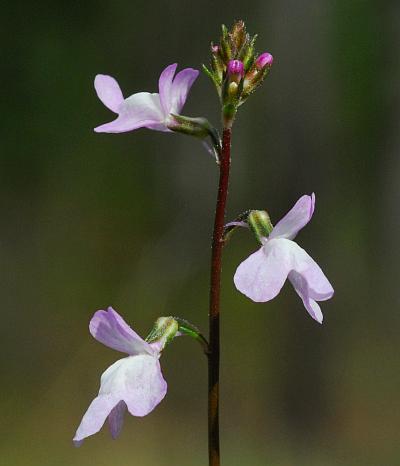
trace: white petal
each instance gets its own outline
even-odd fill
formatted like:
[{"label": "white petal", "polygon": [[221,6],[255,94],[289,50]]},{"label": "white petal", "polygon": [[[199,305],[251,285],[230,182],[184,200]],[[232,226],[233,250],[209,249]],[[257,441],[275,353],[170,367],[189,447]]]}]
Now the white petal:
[{"label": "white petal", "polygon": [[162,131],[170,131],[163,123],[165,119],[161,106],[159,94],[154,93],[140,92],[129,97],[118,107],[119,115],[117,119],[112,122],[100,126],[94,129],[97,132],[118,133],[125,132],[144,127],[155,129]]},{"label": "white petal", "polygon": [[244,261],[239,265],[234,276],[234,282],[237,289],[255,302],[265,302],[270,300],[277,296],[283,286],[289,272],[291,264],[290,257],[286,243],[279,240],[270,240],[256,252],[252,254]]},{"label": "white petal", "polygon": [[294,242],[289,240],[280,239],[279,241],[290,243],[292,258],[292,265],[291,270],[292,270],[302,277],[302,283],[304,282],[307,286],[308,290],[308,294],[312,299],[320,301],[326,300],[332,297],[334,293],[333,288],[321,269],[308,253]]},{"label": "white petal", "polygon": [[108,416],[115,406],[118,404],[119,400],[111,394],[100,395],[93,400],[83,417],[73,440],[75,446],[80,446],[84,438],[85,438],[96,433],[100,430]]},{"label": "white petal", "polygon": [[123,95],[119,86],[117,82],[113,77],[106,75],[99,74],[95,78],[94,84],[98,97],[102,101],[104,105],[114,112],[118,114],[118,109],[120,105],[124,100]]},{"label": "white petal", "polygon": [[300,198],[293,207],[274,227],[269,237],[270,239],[279,238],[293,239],[302,228],[310,221],[314,211],[315,205],[315,196],[313,192],[312,196],[305,195]]},{"label": "white petal", "polygon": [[137,416],[145,416],[155,408],[165,396],[167,389],[167,385],[162,375],[159,363],[158,358],[146,355],[140,355],[138,356],[131,356],[117,361],[104,372],[101,379],[100,395],[112,395],[125,402],[131,414]]},{"label": "white petal", "polygon": [[279,238],[266,241],[264,246],[250,256],[239,265],[234,277],[234,281],[238,290],[256,302],[265,302],[274,298],[280,291],[288,275],[297,292],[302,298],[305,306],[310,314],[318,321],[322,321],[322,314],[316,301],[326,300],[333,296],[334,290],[318,265],[305,251],[294,242],[287,239]]},{"label": "white petal", "polygon": [[306,280],[298,272],[292,271],[288,276],[289,279],[293,286],[295,290],[302,300],[305,307],[308,312],[313,319],[320,323],[323,321],[323,316],[322,312],[318,303],[309,296],[309,289]]}]

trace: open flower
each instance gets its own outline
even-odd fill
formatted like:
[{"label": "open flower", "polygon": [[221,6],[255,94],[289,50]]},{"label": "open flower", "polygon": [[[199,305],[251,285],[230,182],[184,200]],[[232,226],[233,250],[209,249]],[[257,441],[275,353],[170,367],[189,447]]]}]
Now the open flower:
[{"label": "open flower", "polygon": [[330,283],[314,260],[300,247],[293,240],[298,232],[309,222],[313,214],[315,205],[315,197],[313,193],[311,196],[305,195],[300,198],[294,206],[276,225],[272,230],[268,238],[262,238],[263,246],[239,265],[234,276],[234,282],[237,289],[255,302],[267,302],[278,295],[288,277],[308,312],[317,322],[322,323],[323,316],[317,301],[323,301],[332,297],[334,291]]},{"label": "open flower", "polygon": [[147,343],[131,329],[116,311],[109,307],[107,311],[101,310],[96,312],[90,322],[89,329],[93,337],[102,343],[118,351],[129,354],[129,356],[115,362],[102,374],[101,379],[99,394],[92,402],[84,415],[73,440],[76,446],[80,445],[85,438],[98,432],[108,417],[111,434],[114,439],[119,435],[122,427],[124,414],[126,409],[134,416],[144,416],[151,412],[161,401],[166,394],[167,386],[160,369],[159,359],[161,350],[160,345]]},{"label": "open flower", "polygon": [[130,131],[143,127],[159,131],[171,131],[168,127],[172,114],[180,114],[192,85],[200,72],[189,67],[184,69],[174,76],[178,64],[171,64],[164,69],[159,78],[159,93],[138,92],[125,99],[116,80],[110,76],[100,74],[96,76],[94,84],[98,96],[105,106],[118,115],[117,119],[109,123],[104,124],[95,128],[95,132],[118,133]]}]

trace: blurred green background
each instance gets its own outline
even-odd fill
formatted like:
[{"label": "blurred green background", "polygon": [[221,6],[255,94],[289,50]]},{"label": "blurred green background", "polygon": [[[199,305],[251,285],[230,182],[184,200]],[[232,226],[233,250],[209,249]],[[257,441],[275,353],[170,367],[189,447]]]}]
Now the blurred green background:
[{"label": "blurred green background", "polygon": [[[116,76],[126,96],[141,90],[156,92],[159,73],[168,64],[177,61],[181,67],[196,67],[208,62],[208,42],[219,39],[219,25],[243,17],[250,32],[259,34],[258,51],[270,51],[276,60],[266,83],[240,110],[233,134],[233,160],[228,219],[249,208],[267,208],[276,222],[302,194],[315,191],[317,200],[315,218],[299,235],[298,241],[319,263],[337,290],[333,299],[321,305],[326,319],[321,327],[309,317],[290,285],[275,300],[266,304],[255,304],[236,291],[231,280],[237,264],[258,247],[248,232],[237,233],[225,251],[222,303],[222,457],[224,466],[381,466],[400,464],[399,348],[399,238],[400,228],[399,97],[400,7],[399,2],[338,0],[226,2],[145,1],[105,1],[8,2],[2,9],[2,102],[0,194],[1,216],[0,236],[2,317],[1,322],[1,466],[206,465],[206,361],[193,340],[179,339],[165,351],[161,362],[169,387],[167,398],[146,419],[127,417],[121,437],[112,442],[106,428],[75,450],[70,441],[88,404],[98,391],[100,373],[121,355],[97,343],[87,332],[92,312],[112,304],[143,337],[159,315],[180,315],[207,330],[208,279],[211,233],[218,171],[200,143],[187,137],[141,130],[119,135],[95,134],[92,128],[113,118],[94,93],[93,80],[97,72]],[[211,83],[201,75],[191,93],[183,113],[219,122],[218,101]]]}]

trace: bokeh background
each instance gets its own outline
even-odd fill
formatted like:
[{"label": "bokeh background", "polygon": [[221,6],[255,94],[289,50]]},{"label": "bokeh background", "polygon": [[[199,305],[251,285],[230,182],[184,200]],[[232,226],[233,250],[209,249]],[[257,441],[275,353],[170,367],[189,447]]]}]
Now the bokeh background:
[{"label": "bokeh background", "polygon": [[[302,194],[315,191],[317,200],[315,217],[297,239],[315,257],[336,288],[335,298],[321,305],[326,317],[322,327],[309,318],[292,288],[286,285],[280,296],[268,304],[254,304],[236,291],[231,280],[236,266],[258,246],[247,232],[237,233],[225,251],[222,305],[222,393],[221,408],[223,464],[231,466],[376,466],[400,464],[399,349],[400,170],[399,101],[400,3],[374,0],[240,1],[55,1],[8,3],[1,8],[2,103],[0,192],[1,318],[1,429],[0,464],[6,466],[206,465],[206,361],[193,340],[179,339],[163,354],[162,367],[170,388],[167,397],[151,415],[142,419],[127,416],[121,438],[112,442],[106,428],[76,450],[70,442],[80,419],[98,389],[100,373],[121,355],[97,343],[89,334],[87,324],[93,312],[112,304],[144,337],[159,315],[179,315],[194,322],[206,332],[210,243],[218,170],[200,143],[187,137],[141,130],[119,135],[95,134],[91,128],[113,117],[96,97],[92,81],[97,72],[115,75],[126,95],[142,90],[157,91],[157,78],[165,65],[178,61],[182,68],[208,62],[208,43],[219,38],[219,25],[243,17],[250,31],[259,33],[258,50],[272,52],[276,60],[265,85],[241,108],[233,133],[233,159],[228,219],[249,208],[267,208],[276,222]],[[204,116],[219,125],[218,99],[210,82],[202,75],[194,86],[184,110],[187,115]]]}]

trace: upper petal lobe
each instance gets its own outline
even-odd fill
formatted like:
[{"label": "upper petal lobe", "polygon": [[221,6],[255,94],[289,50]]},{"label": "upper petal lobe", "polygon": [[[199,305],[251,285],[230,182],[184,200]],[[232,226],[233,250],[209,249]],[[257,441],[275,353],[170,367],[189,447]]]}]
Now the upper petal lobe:
[{"label": "upper petal lobe", "polygon": [[179,114],[181,111],[186,101],[189,92],[194,82],[197,78],[199,74],[199,71],[191,68],[186,68],[178,73],[173,81],[171,93],[171,108],[169,113]]},{"label": "upper petal lobe", "polygon": [[122,92],[117,82],[113,77],[106,75],[99,74],[95,77],[95,81],[94,83],[97,94],[99,98],[103,103],[107,107],[114,112],[118,114],[118,109],[120,105],[124,100]]},{"label": "upper petal lobe", "polygon": [[117,312],[110,307],[107,311],[101,310],[97,311],[92,318],[89,325],[90,332],[95,339],[107,346],[130,355],[141,354],[149,354],[154,355],[155,353],[151,346],[132,330]]},{"label": "upper petal lobe", "polygon": [[173,78],[177,67],[177,62],[166,67],[162,72],[159,79],[159,92],[161,104],[165,118],[170,113],[171,105],[171,95]]},{"label": "upper petal lobe", "polygon": [[277,238],[293,239],[302,228],[310,221],[314,211],[315,205],[315,196],[313,192],[312,196],[305,195],[300,198],[293,207],[274,227],[269,237],[270,239]]}]

